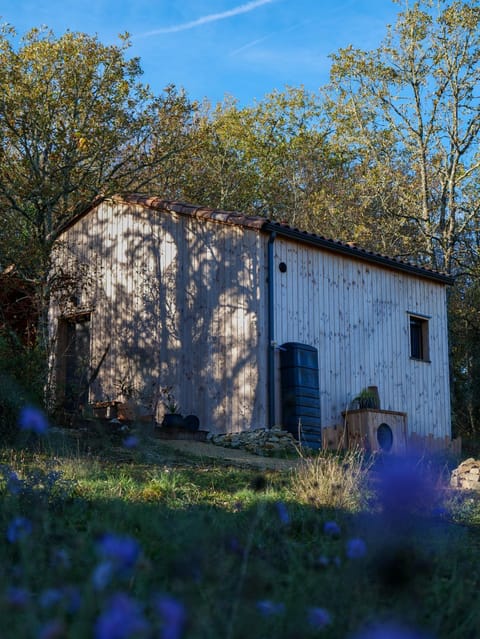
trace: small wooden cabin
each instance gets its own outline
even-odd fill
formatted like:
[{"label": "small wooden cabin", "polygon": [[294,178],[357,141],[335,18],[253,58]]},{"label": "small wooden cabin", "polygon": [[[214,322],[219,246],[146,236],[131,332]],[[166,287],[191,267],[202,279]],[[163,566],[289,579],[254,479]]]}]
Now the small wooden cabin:
[{"label": "small wooden cabin", "polygon": [[369,386],[377,386],[384,411],[406,412],[409,432],[441,439],[451,435],[446,291],[451,279],[442,274],[261,218],[165,201],[159,198],[132,194],[101,200],[65,226],[54,252],[54,271],[57,283],[50,308],[50,326],[54,357],[52,361],[58,403],[68,403],[68,388],[75,380],[80,404],[134,400],[140,412],[162,418],[162,393],[168,388],[183,412],[198,417],[202,428],[218,433],[239,431],[282,424],[292,429],[292,419],[301,421],[313,432],[342,422],[342,414],[361,390]]}]

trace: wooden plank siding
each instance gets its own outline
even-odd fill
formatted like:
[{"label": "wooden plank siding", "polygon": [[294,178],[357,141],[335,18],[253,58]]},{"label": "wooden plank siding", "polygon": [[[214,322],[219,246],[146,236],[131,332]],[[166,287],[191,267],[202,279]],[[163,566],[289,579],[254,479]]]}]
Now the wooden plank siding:
[{"label": "wooden plank siding", "polygon": [[[409,432],[443,438],[450,435],[450,407],[445,285],[436,282],[340,255],[284,238],[278,238],[275,243],[275,341],[278,346],[286,342],[301,342],[318,348],[322,427],[331,427],[342,422],[341,414],[360,391],[370,385],[378,386],[382,409],[407,412]],[[409,313],[428,317],[431,362],[410,359],[410,338]],[[281,421],[280,400],[280,383],[277,375],[277,415]],[[287,272],[281,273],[278,267],[280,262],[287,264]]]},{"label": "wooden plank siding", "polygon": [[[132,389],[138,404],[161,420],[163,410],[159,403],[159,388],[170,385],[183,413],[199,416],[201,428],[216,432],[232,432],[267,426],[269,422],[268,407],[269,304],[268,243],[273,236],[274,268],[273,272],[276,423],[282,425],[278,346],[286,342],[299,342],[319,349],[319,379],[322,427],[331,428],[342,423],[342,414],[357,394],[367,386],[378,386],[382,410],[406,412],[409,433],[437,438],[450,437],[450,411],[446,295],[447,278],[409,265],[256,218],[134,195],[99,202],[64,229],[54,253],[54,269],[59,276],[50,307],[51,340],[55,341],[60,318],[90,313],[92,370],[105,358],[90,389],[90,402],[122,400]],[[428,318],[430,362],[410,358],[410,314]],[[280,262],[287,264],[286,273],[279,270]]]},{"label": "wooden plank siding", "polygon": [[65,230],[57,247],[55,258],[56,267],[76,271],[82,281],[80,297],[73,308],[64,291],[53,298],[50,314],[53,340],[59,317],[87,308],[92,310],[92,368],[98,363],[109,344],[110,349],[90,390],[90,402],[121,399],[122,391],[130,387],[145,411],[157,408],[157,418],[161,417],[162,410],[158,405],[158,387],[171,386],[183,413],[198,415],[202,427],[215,432],[236,431],[264,425],[266,412],[266,321],[265,298],[257,284],[264,280],[265,264],[263,236],[239,226],[200,221],[170,212],[159,212],[137,205],[105,201]]}]

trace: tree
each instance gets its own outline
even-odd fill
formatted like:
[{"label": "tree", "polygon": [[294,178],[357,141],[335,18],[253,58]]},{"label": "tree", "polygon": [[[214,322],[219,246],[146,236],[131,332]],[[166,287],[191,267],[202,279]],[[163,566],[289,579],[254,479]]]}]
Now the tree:
[{"label": "tree", "polygon": [[383,217],[405,221],[416,238],[417,254],[436,268],[455,273],[465,266],[462,251],[464,239],[477,225],[479,210],[478,185],[480,165],[477,147],[480,125],[480,103],[478,97],[480,78],[480,6],[477,0],[457,1],[448,4],[444,1],[420,0],[404,9],[378,49],[369,52],[347,47],[333,56],[330,93],[330,114],[335,121],[339,140],[358,158],[363,158],[366,195],[376,202]]},{"label": "tree", "polygon": [[[2,227],[8,234],[0,243],[0,262],[4,267],[10,260],[21,261],[16,266],[37,283],[41,322],[40,337],[45,341],[45,311],[48,304],[49,288],[48,276],[52,246],[64,224],[98,196],[105,196],[123,190],[140,190],[152,182],[164,163],[176,153],[185,142],[183,131],[175,126],[179,112],[188,112],[190,107],[184,95],[169,86],[161,97],[155,97],[139,80],[142,72],[137,58],[127,59],[128,35],[121,37],[119,45],[104,46],[94,36],[68,32],[57,39],[50,31],[33,29],[16,46],[14,29],[4,27],[0,35],[0,210]],[[30,257],[22,261],[27,249]]]},{"label": "tree", "polygon": [[351,152],[362,178],[353,187],[370,204],[370,215],[376,216],[383,235],[395,241],[400,222],[403,249],[418,260],[456,276],[456,286],[449,296],[454,423],[457,432],[471,434],[478,430],[480,423],[477,376],[479,322],[477,310],[479,261],[479,201],[480,156],[478,150],[480,131],[480,3],[476,0],[419,0],[410,5],[406,3],[381,45],[374,51],[364,51],[349,47],[334,54],[329,91],[329,112],[335,124],[337,143]]},{"label": "tree", "polygon": [[329,216],[323,214],[334,200],[333,195],[340,179],[344,179],[344,160],[329,142],[330,129],[318,97],[302,88],[287,87],[283,92],[275,91],[252,106],[241,108],[231,99],[212,108],[207,104],[199,114],[197,126],[191,144],[190,162],[179,188],[185,199],[222,208],[241,210],[252,215],[262,215],[310,230],[318,230],[320,221],[331,227]]}]

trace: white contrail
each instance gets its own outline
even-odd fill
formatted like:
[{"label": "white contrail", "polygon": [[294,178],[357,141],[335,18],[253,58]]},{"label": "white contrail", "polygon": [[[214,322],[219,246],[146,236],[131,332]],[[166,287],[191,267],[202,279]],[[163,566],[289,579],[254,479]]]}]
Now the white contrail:
[{"label": "white contrail", "polygon": [[281,33],[285,33],[296,30],[300,28],[306,24],[309,24],[313,21],[309,20],[305,20],[300,23],[284,29],[274,31],[270,33],[265,36],[252,41],[236,49],[229,53],[229,56],[234,56],[241,52],[245,51]]},{"label": "white contrail", "polygon": [[275,0],[255,0],[221,13],[212,14],[199,18],[196,20],[168,27],[161,28],[142,34],[143,37],[151,36],[161,34],[177,32],[190,29],[208,23],[229,18],[241,14],[249,12],[259,7],[277,1]]}]

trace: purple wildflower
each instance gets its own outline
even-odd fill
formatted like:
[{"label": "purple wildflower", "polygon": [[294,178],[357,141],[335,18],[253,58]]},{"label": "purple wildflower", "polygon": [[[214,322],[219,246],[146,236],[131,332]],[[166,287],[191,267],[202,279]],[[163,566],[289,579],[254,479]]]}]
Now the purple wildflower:
[{"label": "purple wildflower", "polygon": [[230,552],[234,554],[238,554],[239,556],[243,556],[244,552],[244,548],[243,547],[240,543],[237,537],[232,537],[228,540],[227,544],[227,548],[228,552]]},{"label": "purple wildflower", "polygon": [[31,596],[29,591],[25,589],[20,587],[15,587],[13,586],[8,588],[6,595],[6,600],[9,605],[16,608],[22,608],[28,605]]},{"label": "purple wildflower", "polygon": [[365,543],[362,539],[358,538],[353,538],[347,541],[346,550],[346,554],[349,559],[357,559],[361,558],[365,556],[367,552],[367,547]]},{"label": "purple wildflower", "polygon": [[74,586],[66,586],[63,591],[64,599],[66,607],[67,612],[71,614],[75,614],[80,608],[82,604],[82,598],[80,592],[78,588]]},{"label": "purple wildflower", "polygon": [[125,448],[130,449],[136,448],[139,444],[139,438],[134,435],[130,435],[130,436],[124,439],[123,441],[123,445]]},{"label": "purple wildflower", "polygon": [[275,503],[277,511],[277,512],[279,520],[280,520],[281,524],[286,525],[290,524],[290,516],[288,512],[287,508],[284,502],[279,501]]},{"label": "purple wildflower", "polygon": [[114,565],[109,561],[105,561],[107,562],[102,562],[96,566],[92,576],[92,581],[93,585],[96,590],[102,590],[106,588],[110,582],[113,576],[114,572]]},{"label": "purple wildflower", "polygon": [[276,616],[285,613],[285,605],[282,603],[277,603],[270,600],[259,600],[256,605],[257,610],[265,617]]},{"label": "purple wildflower", "polygon": [[184,605],[179,601],[168,595],[163,595],[156,598],[155,607],[160,617],[162,624],[161,639],[180,639],[184,630],[186,619],[186,613]]},{"label": "purple wildflower", "polygon": [[430,639],[430,636],[416,630],[390,623],[382,624],[369,627],[354,636],[353,639]]},{"label": "purple wildflower", "polygon": [[339,537],[341,531],[339,525],[334,521],[327,521],[324,525],[324,529],[323,529],[325,534],[332,537]]},{"label": "purple wildflower", "polygon": [[7,486],[7,491],[13,495],[17,495],[21,493],[24,488],[24,481],[20,479],[15,471],[11,471],[8,473]]},{"label": "purple wildflower", "polygon": [[315,629],[320,630],[324,628],[331,623],[331,616],[329,612],[325,609],[320,607],[312,607],[308,609],[307,619],[310,626]]},{"label": "purple wildflower", "polygon": [[42,435],[46,433],[48,429],[48,422],[43,412],[35,407],[29,406],[25,406],[21,411],[19,418],[19,425],[22,430],[32,431],[37,434]]},{"label": "purple wildflower", "polygon": [[31,533],[32,529],[32,525],[30,521],[26,518],[21,516],[16,516],[10,523],[7,530],[7,539],[10,543],[14,543],[26,537]]},{"label": "purple wildflower", "polygon": [[146,633],[148,626],[138,603],[123,593],[118,593],[111,598],[106,608],[99,617],[96,622],[94,635],[95,639],[128,639],[136,634]]},{"label": "purple wildflower", "polygon": [[46,590],[41,593],[39,599],[39,603],[42,608],[48,608],[61,602],[63,598],[63,595],[61,591],[57,589],[52,588]]},{"label": "purple wildflower", "polygon": [[417,459],[405,457],[391,460],[379,473],[379,486],[378,493],[384,516],[394,522],[404,522],[407,516],[413,513],[430,512],[438,500],[438,492],[432,480],[425,471],[425,467],[421,465]]},{"label": "purple wildflower", "polygon": [[40,630],[37,636],[38,639],[59,639],[65,637],[65,627],[62,621],[57,619],[53,619],[45,623]]},{"label": "purple wildflower", "polygon": [[59,549],[55,549],[52,556],[51,561],[52,565],[56,568],[63,568],[68,569],[71,564],[70,557],[67,550],[61,548]]},{"label": "purple wildflower", "polygon": [[103,559],[111,562],[114,567],[121,569],[132,569],[139,557],[140,553],[140,547],[138,543],[134,538],[126,536],[121,536],[113,534],[106,534],[102,536],[97,545],[98,552]]},{"label": "purple wildflower", "polygon": [[317,558],[316,563],[316,565],[320,567],[325,568],[330,564],[330,562],[329,558],[325,555],[321,555]]}]

